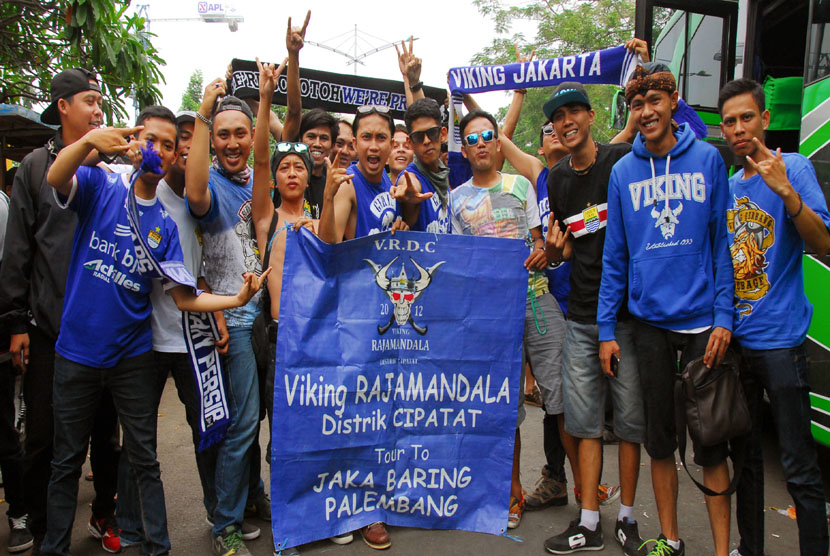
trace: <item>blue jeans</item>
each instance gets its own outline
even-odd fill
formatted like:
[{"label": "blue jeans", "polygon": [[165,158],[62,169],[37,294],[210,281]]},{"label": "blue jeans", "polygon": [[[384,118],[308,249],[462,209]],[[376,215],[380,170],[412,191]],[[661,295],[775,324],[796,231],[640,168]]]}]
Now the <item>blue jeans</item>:
[{"label": "blue jeans", "polygon": [[[212,516],[216,503],[214,480],[217,448],[214,446],[200,453],[198,449],[200,437],[200,399],[188,354],[184,353],[172,353],[154,352],[156,367],[155,397],[157,408],[160,401],[169,373],[173,376],[179,398],[185,408],[186,419],[191,429],[196,462],[202,488],[204,505],[208,514]],[[143,530],[140,518],[140,509],[138,503],[138,486],[135,475],[129,471],[129,461],[126,450],[122,455],[119,471],[117,521],[121,531],[121,546],[126,547],[141,543],[143,538]]]},{"label": "blue jeans", "polygon": [[77,504],[78,482],[86,455],[98,405],[105,390],[109,390],[113,398],[124,434],[124,449],[129,452],[130,466],[138,481],[138,501],[146,534],[142,549],[145,554],[156,555],[167,554],[170,550],[164,494],[156,452],[157,410],[154,361],[152,351],[141,355],[125,359],[112,368],[100,369],[79,364],[57,355],[55,361],[53,400],[55,433],[51,477],[48,491],[47,530],[41,549],[43,554],[68,556],[70,539]]},{"label": "blue jeans", "polygon": [[742,357],[741,378],[754,428],[749,435],[746,459],[737,491],[737,522],[741,538],[739,549],[742,556],[762,556],[764,552],[764,474],[761,432],[761,413],[764,389],[768,395],[779,441],[781,464],[796,511],[801,556],[819,556],[828,554],[828,532],[823,487],[814,444],[810,429],[810,407],[806,352],[803,345],[788,349],[756,350],[740,347]]},{"label": "blue jeans", "polygon": [[259,389],[256,363],[251,344],[251,327],[229,327],[230,342],[228,352],[224,359],[226,375],[225,389],[232,420],[225,439],[218,446],[215,477],[216,505],[213,515],[214,521],[213,534],[217,535],[229,525],[241,525],[244,517],[244,511],[249,491],[250,465],[250,445],[257,440],[256,436],[259,420]]}]

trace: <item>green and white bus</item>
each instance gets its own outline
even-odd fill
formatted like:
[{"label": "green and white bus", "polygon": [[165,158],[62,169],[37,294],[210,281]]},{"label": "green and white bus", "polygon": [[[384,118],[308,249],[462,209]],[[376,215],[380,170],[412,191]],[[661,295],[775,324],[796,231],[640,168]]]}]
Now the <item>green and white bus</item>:
[{"label": "green and white bus", "polygon": [[[652,45],[653,59],[668,64],[677,77],[681,97],[696,110],[708,127],[708,141],[718,147],[728,166],[739,165],[720,135],[717,99],[719,88],[732,78],[749,77],[764,84],[771,121],[766,141],[772,150],[780,146],[783,151],[798,152],[810,158],[830,206],[830,0],[637,0],[635,34]],[[815,309],[808,335],[808,351],[812,361],[811,372],[812,432],[817,442],[830,448],[830,257],[821,258],[807,251],[804,255],[805,289]],[[822,449],[825,462],[830,451]]]}]

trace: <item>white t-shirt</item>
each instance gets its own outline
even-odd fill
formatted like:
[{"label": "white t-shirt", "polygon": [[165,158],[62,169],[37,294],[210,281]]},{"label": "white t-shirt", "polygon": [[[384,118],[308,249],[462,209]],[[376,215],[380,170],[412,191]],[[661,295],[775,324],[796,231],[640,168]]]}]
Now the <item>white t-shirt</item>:
[{"label": "white t-shirt", "polygon": [[[201,236],[197,222],[190,214],[185,204],[185,200],[174,192],[163,178],[158,184],[156,191],[157,197],[177,225],[184,263],[195,278],[202,275],[202,255]],[[182,327],[182,315],[171,295],[166,294],[160,280],[156,280],[151,295],[153,310],[151,318],[153,337],[153,350],[171,353],[187,353]]]}]

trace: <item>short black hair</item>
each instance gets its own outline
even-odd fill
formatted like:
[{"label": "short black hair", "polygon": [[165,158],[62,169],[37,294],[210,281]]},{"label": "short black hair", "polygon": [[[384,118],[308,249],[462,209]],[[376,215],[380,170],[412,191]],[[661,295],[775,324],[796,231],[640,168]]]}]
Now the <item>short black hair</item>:
[{"label": "short black hair", "polygon": [[720,91],[718,97],[718,109],[721,116],[723,115],[723,106],[725,102],[736,96],[748,93],[752,94],[760,113],[765,112],[765,94],[762,86],[754,80],[747,78],[741,78],[726,83]]},{"label": "short black hair", "polygon": [[483,110],[477,109],[471,111],[462,118],[459,124],[459,131],[462,139],[466,128],[472,120],[479,118],[485,118],[493,125],[494,131],[494,137],[498,139],[498,131],[499,129],[498,124],[492,114]]},{"label": "short black hair", "polygon": [[339,120],[321,108],[314,108],[303,114],[300,125],[299,132],[299,136],[295,139],[300,142],[303,136],[308,130],[320,127],[326,127],[330,130],[332,145],[336,140],[339,133]]},{"label": "short black hair", "polygon": [[371,115],[377,115],[385,119],[388,123],[390,134],[390,141],[395,134],[395,124],[392,116],[390,112],[381,112],[373,109],[367,112],[356,111],[352,125],[353,134],[356,138],[360,120]]},{"label": "short black hair", "polygon": [[429,118],[435,121],[438,126],[442,126],[442,116],[440,108],[437,102],[433,99],[428,97],[416,100],[408,107],[405,113],[404,120],[406,125],[407,133],[411,132],[414,121],[423,117]]},{"label": "short black hair", "polygon": [[136,126],[141,126],[148,118],[156,118],[170,121],[173,125],[177,127],[177,123],[175,114],[172,111],[165,107],[160,105],[152,105],[143,108],[137,117],[136,122]]},{"label": "short black hair", "polygon": [[405,134],[409,135],[409,132],[404,124],[396,124],[395,127],[395,133],[400,132],[407,133]]}]

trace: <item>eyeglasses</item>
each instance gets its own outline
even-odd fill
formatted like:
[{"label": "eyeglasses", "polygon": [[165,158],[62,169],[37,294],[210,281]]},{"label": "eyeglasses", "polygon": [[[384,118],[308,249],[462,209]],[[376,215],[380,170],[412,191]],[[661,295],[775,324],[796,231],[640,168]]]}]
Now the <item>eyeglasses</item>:
[{"label": "eyeglasses", "polygon": [[554,132],[553,124],[549,123],[542,126],[541,130],[544,135],[553,135],[555,131]]},{"label": "eyeglasses", "polygon": [[438,140],[440,136],[441,128],[440,126],[436,126],[426,130],[420,131],[415,131],[410,133],[410,138],[413,143],[419,144],[423,144],[425,136],[430,142],[434,142]]},{"label": "eyeglasses", "polygon": [[276,144],[276,150],[281,153],[294,152],[299,154],[304,153],[308,151],[308,145],[303,143],[285,142],[281,142]]},{"label": "eyeglasses", "polygon": [[480,136],[484,143],[492,141],[494,137],[494,130],[486,130],[480,133],[472,133],[465,136],[465,142],[467,146],[473,146],[477,144]]},{"label": "eyeglasses", "polygon": [[362,105],[357,107],[357,112],[363,115],[367,115],[371,113],[389,114],[390,110],[389,106],[381,105]]}]

